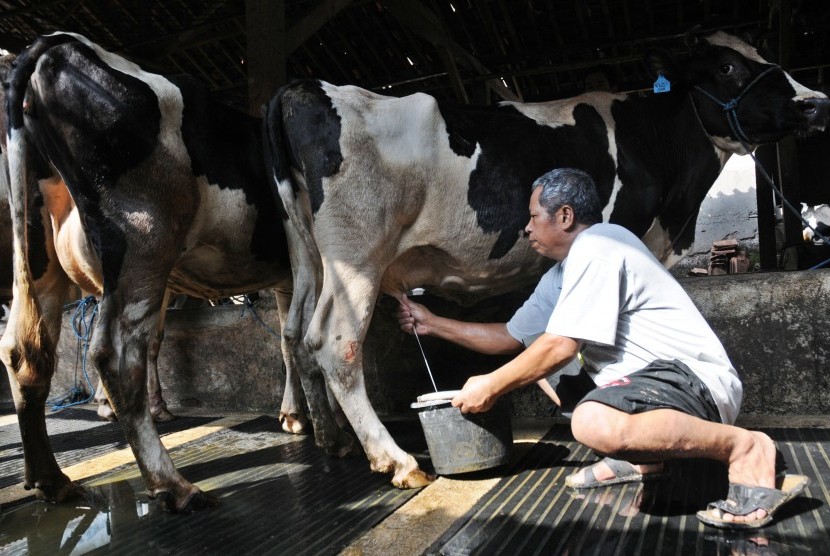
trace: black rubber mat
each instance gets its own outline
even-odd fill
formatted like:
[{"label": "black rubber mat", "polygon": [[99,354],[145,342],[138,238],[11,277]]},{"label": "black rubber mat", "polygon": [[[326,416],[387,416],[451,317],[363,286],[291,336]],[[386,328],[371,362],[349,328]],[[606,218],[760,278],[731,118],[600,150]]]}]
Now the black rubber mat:
[{"label": "black rubber mat", "polygon": [[[39,554],[77,553],[156,554],[292,554],[335,554],[416,494],[418,490],[396,490],[386,475],[372,473],[364,456],[341,459],[330,458],[314,445],[312,437],[284,434],[275,417],[262,417],[230,429],[223,430],[170,450],[180,473],[220,500],[220,507],[183,516],[165,512],[160,503],[140,494],[144,487],[134,464],[124,466],[84,483],[90,498],[75,504],[50,505],[35,502],[14,509],[0,518],[0,552]],[[410,426],[394,425],[396,437],[403,438],[402,445],[419,446],[418,432]]]},{"label": "black rubber mat", "polygon": [[[50,441],[58,463],[62,468],[127,446],[123,431],[118,423],[107,422],[98,417],[96,410],[75,407],[47,414],[46,420]],[[0,489],[23,481],[23,453],[19,427],[17,422],[0,427]],[[187,416],[163,423],[157,423],[158,434],[166,434],[191,428],[221,418],[217,416],[209,417],[191,417]]]},{"label": "black rubber mat", "polygon": [[725,466],[705,459],[670,462],[668,480],[637,485],[609,487],[578,493],[564,486],[565,477],[579,467],[597,460],[595,454],[574,441],[567,426],[557,426],[508,472],[506,476],[439,540],[427,553],[447,555],[496,554],[592,555],[687,554],[827,554],[828,530],[830,523],[830,431],[823,429],[773,429],[765,431],[777,441],[789,465],[789,472],[808,475],[812,482],[803,495],[780,510],[775,521],[762,530],[748,533],[728,532],[705,526],[696,519],[695,513],[709,502],[724,498],[728,487]]}]

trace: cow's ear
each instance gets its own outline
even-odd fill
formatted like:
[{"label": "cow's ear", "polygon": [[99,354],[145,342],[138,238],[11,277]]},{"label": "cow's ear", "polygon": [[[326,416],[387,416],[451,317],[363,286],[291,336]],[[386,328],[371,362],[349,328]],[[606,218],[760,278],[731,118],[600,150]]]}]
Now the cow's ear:
[{"label": "cow's ear", "polygon": [[678,66],[675,57],[667,51],[655,48],[647,51],[644,56],[644,63],[652,79],[656,79],[660,75],[672,80],[677,72]]}]

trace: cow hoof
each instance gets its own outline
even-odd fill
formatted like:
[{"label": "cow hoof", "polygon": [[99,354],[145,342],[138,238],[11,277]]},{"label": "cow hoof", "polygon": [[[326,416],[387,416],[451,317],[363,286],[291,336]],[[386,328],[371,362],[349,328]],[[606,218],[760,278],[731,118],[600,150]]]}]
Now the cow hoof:
[{"label": "cow hoof", "polygon": [[419,488],[427,486],[436,480],[437,476],[426,473],[420,469],[417,468],[408,472],[404,476],[395,475],[392,480],[393,485],[398,488],[403,489]]},{"label": "cow hoof", "polygon": [[154,422],[168,422],[176,419],[176,416],[173,414],[165,407],[157,410],[151,410],[151,415]]},{"label": "cow hoof", "polygon": [[220,504],[219,500],[215,497],[202,491],[197,492],[192,494],[179,512],[188,513],[216,507]]},{"label": "cow hoof", "polygon": [[36,489],[36,498],[53,503],[61,503],[84,495],[84,489],[70,480],[65,475],[61,474],[55,481],[38,481],[33,485],[27,484],[23,485],[26,490]]},{"label": "cow hoof", "polygon": [[202,491],[194,488],[192,492],[188,493],[185,497],[178,499],[173,492],[167,491],[158,491],[154,493],[147,493],[150,497],[161,501],[164,505],[167,511],[178,513],[190,513],[219,506],[220,502],[217,498]]},{"label": "cow hoof", "polygon": [[308,434],[308,421],[298,413],[288,413],[280,412],[279,418],[283,431],[292,434]]},{"label": "cow hoof", "polygon": [[107,403],[99,403],[97,413],[99,417],[103,419],[111,422],[115,422],[118,420],[116,415],[111,406]]},{"label": "cow hoof", "polygon": [[343,458],[361,455],[363,452],[361,447],[350,434],[342,430],[338,430],[337,436],[333,441],[317,438],[317,446],[325,451],[328,456],[339,458]]}]

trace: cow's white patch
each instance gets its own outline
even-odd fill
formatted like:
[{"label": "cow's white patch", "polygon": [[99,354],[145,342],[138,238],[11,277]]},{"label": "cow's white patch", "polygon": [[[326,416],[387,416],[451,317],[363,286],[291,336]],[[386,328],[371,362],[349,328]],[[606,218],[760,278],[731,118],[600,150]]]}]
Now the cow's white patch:
[{"label": "cow's white patch", "polygon": [[139,234],[148,234],[152,232],[153,228],[153,221],[151,215],[143,211],[125,211],[123,216],[128,225],[134,228]]},{"label": "cow's white patch", "polygon": [[[710,136],[711,141],[716,148],[722,150],[718,155],[720,160],[723,160],[723,156],[721,153],[725,153],[743,155],[748,154],[746,149],[743,146],[741,142],[730,137],[718,136]],[[751,149],[754,145],[750,145]]]},{"label": "cow's white patch", "polygon": [[703,38],[712,45],[730,48],[736,51],[748,59],[759,63],[768,64],[769,62],[762,57],[755,48],[734,36],[725,33],[720,30]]},{"label": "cow's white patch", "polygon": [[819,99],[828,98],[825,94],[819,91],[812,90],[799,83],[792,78],[788,72],[784,72],[788,81],[793,88],[796,94],[793,98],[793,101],[797,101],[811,99]]},{"label": "cow's white patch", "polygon": [[614,100],[624,100],[626,95],[601,92],[590,92],[573,98],[534,103],[521,103],[509,101],[500,102],[499,105],[511,106],[524,115],[544,125],[555,128],[567,125],[572,126],[576,125],[573,113],[576,106],[580,104],[587,104],[599,112],[608,127],[613,127],[613,121],[610,111],[610,107]]},{"label": "cow's white patch", "polygon": [[[665,268],[670,268],[684,258],[690,251],[690,249],[684,249],[678,254],[674,252],[673,240],[669,232],[659,223],[659,219],[655,218],[646,234],[642,237],[642,241],[648,248],[655,255]],[[691,221],[686,224],[694,226],[695,222]]]},{"label": "cow's white patch", "polygon": [[128,322],[139,322],[145,319],[147,316],[150,305],[148,300],[142,300],[129,303],[124,307],[123,315]]}]

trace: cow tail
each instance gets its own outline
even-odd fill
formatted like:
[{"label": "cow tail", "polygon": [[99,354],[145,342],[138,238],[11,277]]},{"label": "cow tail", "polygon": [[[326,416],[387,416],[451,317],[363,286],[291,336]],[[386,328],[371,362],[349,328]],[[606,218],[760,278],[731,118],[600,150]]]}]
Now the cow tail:
[{"label": "cow tail", "polygon": [[297,186],[291,175],[288,153],[288,142],[284,134],[284,125],[282,105],[286,87],[282,86],[276,94],[266,105],[265,116],[263,126],[263,139],[266,168],[269,176],[275,201],[279,206],[284,218],[294,218],[294,215],[289,213],[296,204]]},{"label": "cow tail", "polygon": [[4,343],[2,352],[10,366],[10,371],[15,370],[21,385],[33,384],[42,380],[44,375],[51,377],[55,362],[55,345],[43,320],[41,307],[37,298],[29,262],[28,236],[27,231],[28,212],[31,201],[28,197],[28,183],[35,178],[29,175],[29,151],[31,145],[24,123],[25,106],[27,87],[42,55],[54,45],[76,39],[68,35],[54,35],[39,39],[20,54],[13,64],[6,86],[7,141],[6,145],[9,183],[9,199],[13,239],[13,264],[14,268],[13,295],[9,325],[14,327],[14,334],[5,334],[14,345]]},{"label": "cow tail", "polygon": [[283,109],[285,91],[292,85],[286,85],[280,89],[267,105],[263,124],[264,144],[264,156],[275,202],[282,208],[287,241],[291,260],[293,283],[292,299],[287,320],[283,322],[282,335],[288,342],[297,342],[303,334],[314,310],[321,285],[323,272],[319,253],[313,237],[311,216],[307,192],[302,190],[302,184],[294,179],[290,162],[290,144],[286,132],[286,124]]},{"label": "cow tail", "polygon": [[274,198],[281,210],[287,225],[295,231],[310,253],[316,254],[317,250],[311,231],[311,214],[304,214],[302,185],[293,178],[290,161],[290,145],[286,135],[286,124],[282,107],[286,90],[290,88],[290,84],[280,88],[267,105],[263,127],[264,141],[264,155]]}]

